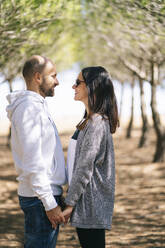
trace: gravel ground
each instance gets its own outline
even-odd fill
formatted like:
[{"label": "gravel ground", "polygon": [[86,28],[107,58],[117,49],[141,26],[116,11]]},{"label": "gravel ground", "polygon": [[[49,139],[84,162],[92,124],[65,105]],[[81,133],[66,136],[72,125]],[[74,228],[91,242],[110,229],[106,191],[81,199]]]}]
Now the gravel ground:
[{"label": "gravel ground", "polygon": [[[165,163],[151,163],[154,151],[154,146],[155,138],[152,130],[147,146],[141,149],[137,149],[138,142],[140,133],[140,129],[134,129],[132,138],[126,140],[123,132],[119,130],[118,134],[114,136],[114,140],[116,155],[116,196],[112,230],[106,232],[106,248],[131,248],[135,247],[140,248],[148,248],[165,247]],[[13,163],[11,152],[5,145],[7,140],[6,137],[0,137],[0,248],[14,247],[18,248],[23,247],[23,215],[18,204],[16,175]],[[58,240],[57,248],[69,248],[80,247],[77,238],[74,228],[69,225],[61,228]],[[67,148],[70,135],[69,133],[63,133],[61,139],[66,157]]]}]

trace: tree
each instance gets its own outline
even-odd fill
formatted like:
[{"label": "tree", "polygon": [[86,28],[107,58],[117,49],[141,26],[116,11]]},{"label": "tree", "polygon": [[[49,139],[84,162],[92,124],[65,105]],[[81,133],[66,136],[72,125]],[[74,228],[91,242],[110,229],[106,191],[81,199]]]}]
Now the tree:
[{"label": "tree", "polygon": [[[157,161],[164,160],[164,131],[160,128],[159,115],[156,109],[155,88],[157,81],[156,82],[153,76],[155,72],[154,69],[157,64],[159,68],[164,66],[165,54],[165,49],[164,45],[165,41],[165,2],[156,0],[152,1],[135,0],[131,1],[132,0],[121,1],[115,0],[110,3],[104,0],[102,1],[94,0],[96,1],[84,1],[84,15],[83,32],[82,39],[86,39],[88,43],[83,42],[81,46],[84,53],[84,61],[89,61],[89,63],[103,62],[103,65],[108,65],[113,71],[117,63],[114,63],[114,56],[116,61],[120,61],[120,65],[136,75],[141,80],[145,80],[151,83],[152,95],[152,100],[151,104],[154,127],[157,137],[156,152],[154,158],[154,162]],[[141,63],[138,62],[142,60],[143,62],[143,68],[141,68]]]},{"label": "tree", "polygon": [[146,144],[148,132],[149,130],[149,124],[147,115],[146,110],[145,102],[144,89],[144,82],[140,77],[139,79],[140,95],[141,112],[142,120],[142,130],[141,135],[138,146],[140,148],[144,146]]}]

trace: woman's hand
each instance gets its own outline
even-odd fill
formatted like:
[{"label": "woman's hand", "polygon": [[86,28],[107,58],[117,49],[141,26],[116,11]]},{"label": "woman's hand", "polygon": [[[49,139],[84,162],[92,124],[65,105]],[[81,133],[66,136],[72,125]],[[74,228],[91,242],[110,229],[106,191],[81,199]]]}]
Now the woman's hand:
[{"label": "woman's hand", "polygon": [[67,205],[65,209],[62,213],[65,219],[65,224],[67,224],[73,210],[73,206],[71,206]]}]

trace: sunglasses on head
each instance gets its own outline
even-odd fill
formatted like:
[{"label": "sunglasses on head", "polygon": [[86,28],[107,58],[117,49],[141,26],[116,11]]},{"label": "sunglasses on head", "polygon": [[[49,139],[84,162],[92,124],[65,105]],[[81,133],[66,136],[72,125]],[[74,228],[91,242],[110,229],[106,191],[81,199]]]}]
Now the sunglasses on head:
[{"label": "sunglasses on head", "polygon": [[78,85],[80,85],[81,82],[85,82],[85,81],[77,79],[75,83],[76,88]]}]

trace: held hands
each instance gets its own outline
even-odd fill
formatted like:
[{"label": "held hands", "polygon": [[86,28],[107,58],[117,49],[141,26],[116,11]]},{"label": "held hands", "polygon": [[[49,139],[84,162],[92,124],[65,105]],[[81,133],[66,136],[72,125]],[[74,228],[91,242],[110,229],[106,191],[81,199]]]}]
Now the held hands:
[{"label": "held hands", "polygon": [[73,209],[73,207],[71,206],[66,206],[65,210],[62,213],[60,206],[57,206],[57,207],[48,211],[46,211],[47,216],[52,225],[53,228],[56,228],[58,224],[62,223],[67,224]]},{"label": "held hands", "polygon": [[64,223],[65,221],[65,219],[62,213],[60,206],[57,206],[57,207],[50,210],[46,211],[47,216],[52,225],[52,227],[56,228],[59,222],[60,223]]}]

